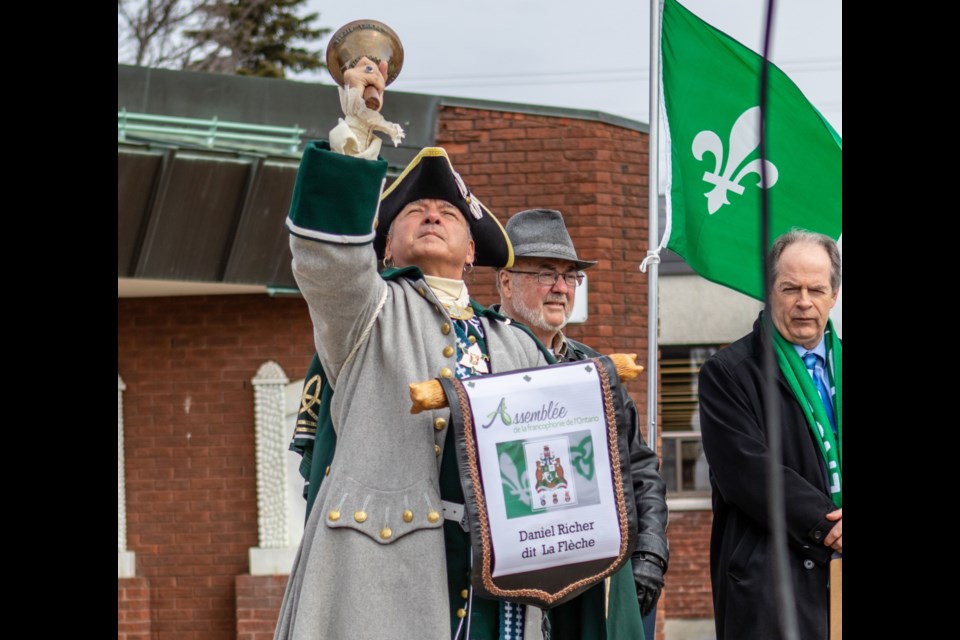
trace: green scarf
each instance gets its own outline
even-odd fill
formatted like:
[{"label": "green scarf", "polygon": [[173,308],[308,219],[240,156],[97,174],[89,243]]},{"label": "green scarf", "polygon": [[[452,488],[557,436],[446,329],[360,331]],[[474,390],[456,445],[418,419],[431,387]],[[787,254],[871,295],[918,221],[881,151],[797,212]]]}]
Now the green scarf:
[{"label": "green scarf", "polygon": [[827,354],[826,369],[835,389],[835,418],[838,432],[834,435],[820,396],[816,389],[805,365],[793,345],[780,335],[775,328],[772,332],[775,339],[776,355],[780,369],[789,387],[797,399],[817,442],[827,466],[829,480],[828,484],[832,500],[838,508],[842,508],[842,345],[833,328],[832,323],[829,319],[823,336]]}]

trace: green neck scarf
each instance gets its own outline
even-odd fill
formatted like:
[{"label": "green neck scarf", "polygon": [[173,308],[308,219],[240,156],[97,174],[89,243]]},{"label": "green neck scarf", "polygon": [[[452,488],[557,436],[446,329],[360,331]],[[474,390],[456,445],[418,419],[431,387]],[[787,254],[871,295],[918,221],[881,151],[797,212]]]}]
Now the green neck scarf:
[{"label": "green neck scarf", "polygon": [[828,320],[824,338],[827,356],[825,368],[835,389],[834,402],[837,431],[834,435],[821,399],[804,363],[792,344],[782,337],[776,329],[772,330],[779,367],[788,385],[799,403],[827,465],[829,490],[832,500],[838,508],[842,508],[842,346],[832,326],[832,322]]}]

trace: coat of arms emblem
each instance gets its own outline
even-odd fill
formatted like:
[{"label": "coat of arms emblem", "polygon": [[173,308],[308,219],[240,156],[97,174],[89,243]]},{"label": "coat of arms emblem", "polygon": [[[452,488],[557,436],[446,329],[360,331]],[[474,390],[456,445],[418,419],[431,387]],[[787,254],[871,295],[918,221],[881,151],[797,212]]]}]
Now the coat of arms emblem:
[{"label": "coat of arms emblem", "polygon": [[536,510],[575,505],[577,501],[573,474],[568,474],[564,466],[570,464],[569,443],[566,438],[545,442],[527,443],[528,472],[534,474],[529,483],[534,492],[532,508]]}]

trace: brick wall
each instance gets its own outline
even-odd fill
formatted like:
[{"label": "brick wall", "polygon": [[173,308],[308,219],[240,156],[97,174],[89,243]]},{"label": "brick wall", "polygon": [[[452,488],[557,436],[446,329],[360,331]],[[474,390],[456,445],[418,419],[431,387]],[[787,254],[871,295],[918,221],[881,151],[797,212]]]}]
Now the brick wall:
[{"label": "brick wall", "polygon": [[[570,326],[566,333],[603,353],[635,352],[642,357],[646,354],[647,314],[646,276],[637,270],[647,248],[647,134],[599,122],[448,106],[442,110],[437,145],[444,146],[470,189],[505,223],[510,214],[529,208],[554,208],[561,211],[580,257],[600,261],[589,273],[589,316],[586,324]],[[470,284],[471,294],[484,305],[499,301],[491,269],[477,269]],[[642,376],[629,387],[642,416],[646,416],[646,381]]]},{"label": "brick wall", "polygon": [[662,605],[667,618],[713,618],[713,610],[709,562],[710,530],[712,519],[712,511],[675,511],[670,513],[668,533],[670,548],[670,563]]},{"label": "brick wall", "polygon": [[118,580],[118,640],[148,640],[150,636],[150,597],[148,581],[144,578],[123,578]]},{"label": "brick wall", "polygon": [[276,360],[292,379],[303,376],[312,352],[310,321],[302,299],[272,299],[265,296],[215,296],[118,300],[118,370],[127,387],[124,394],[128,548],[136,553],[137,574],[149,582],[152,638],[204,639],[233,638],[236,632],[234,578],[248,571],[248,549],[257,545],[257,524],[252,391],[250,381],[264,360]]},{"label": "brick wall", "polygon": [[257,576],[243,575],[236,578],[236,592],[237,640],[272,640],[288,576]]}]

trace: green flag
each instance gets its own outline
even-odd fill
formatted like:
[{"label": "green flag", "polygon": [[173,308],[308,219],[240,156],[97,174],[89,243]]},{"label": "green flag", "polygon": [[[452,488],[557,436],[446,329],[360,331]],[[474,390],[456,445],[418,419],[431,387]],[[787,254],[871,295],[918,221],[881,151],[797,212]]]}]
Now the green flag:
[{"label": "green flag", "polygon": [[822,233],[838,239],[842,228],[842,141],[837,133],[782,71],[770,65],[766,116],[767,184],[760,184],[759,133],[759,82],[762,57],[699,19],[674,0],[665,0],[662,22],[663,89],[670,140],[671,185],[668,199],[669,231],[666,246],[677,253],[702,276],[756,298],[763,299],[760,200],[762,188],[768,189],[771,218],[771,240],[794,227]]}]

